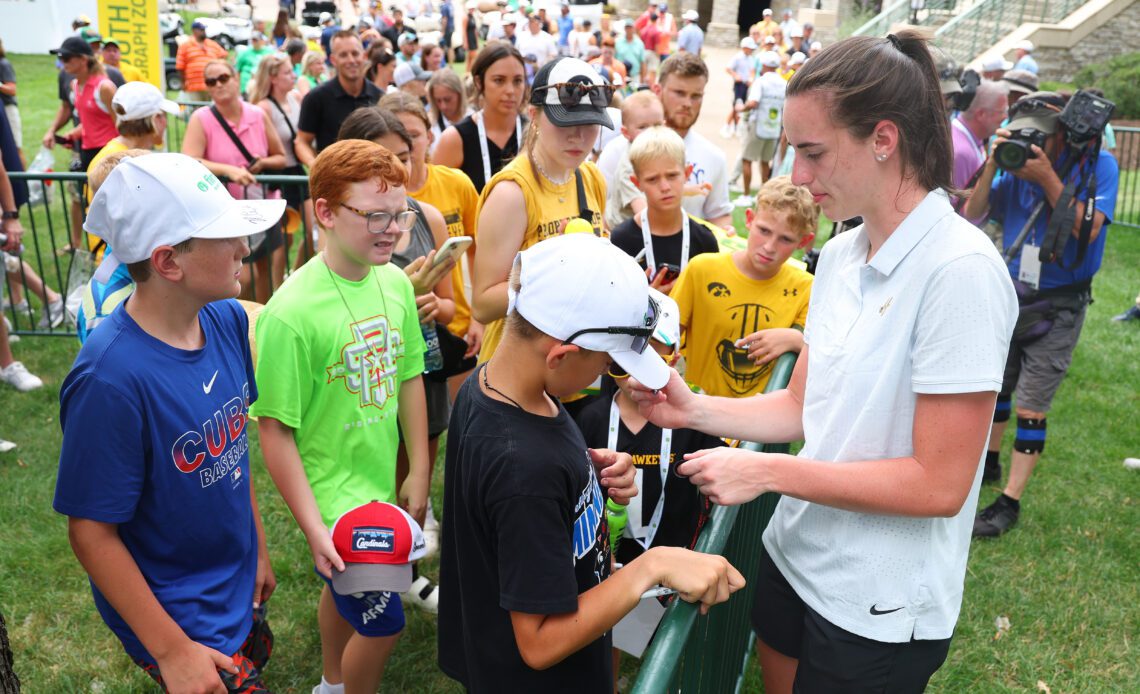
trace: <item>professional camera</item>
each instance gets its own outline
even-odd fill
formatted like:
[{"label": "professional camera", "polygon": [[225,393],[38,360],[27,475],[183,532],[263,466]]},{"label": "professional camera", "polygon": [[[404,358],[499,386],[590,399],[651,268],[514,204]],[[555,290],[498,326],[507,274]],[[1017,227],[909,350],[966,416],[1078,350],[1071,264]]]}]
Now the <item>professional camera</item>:
[{"label": "professional camera", "polygon": [[1010,137],[995,148],[993,154],[996,165],[1005,170],[1010,171],[1022,168],[1030,158],[1036,157],[1032,151],[1032,146],[1044,147],[1049,134],[1034,128],[1021,128],[1012,132]]},{"label": "professional camera", "polygon": [[1055,132],[1059,122],[1068,146],[1078,148],[1096,139],[1102,134],[1115,108],[1115,103],[1083,90],[1073,95],[1066,103],[1060,95],[1049,92],[1040,92],[1028,95],[1017,102],[1011,110],[1009,128],[1012,134],[1007,140],[996,147],[992,155],[1000,168],[1010,171],[1022,168],[1033,155],[1031,145],[1043,148],[1048,137]]}]

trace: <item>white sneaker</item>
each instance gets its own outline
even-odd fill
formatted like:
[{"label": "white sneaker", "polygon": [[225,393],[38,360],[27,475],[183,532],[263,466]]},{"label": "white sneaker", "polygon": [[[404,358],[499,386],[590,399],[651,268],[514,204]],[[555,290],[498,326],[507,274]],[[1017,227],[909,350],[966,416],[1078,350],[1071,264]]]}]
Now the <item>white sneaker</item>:
[{"label": "white sneaker", "polygon": [[10,451],[16,448],[17,444],[13,442],[2,439],[0,439],[0,453],[5,453]]},{"label": "white sneaker", "polygon": [[420,575],[412,584],[408,592],[402,594],[401,596],[404,601],[414,605],[432,614],[438,614],[438,587],[426,575]]},{"label": "white sneaker", "polygon": [[48,305],[45,310],[43,315],[37,325],[39,329],[57,328],[62,324],[65,316],[64,304],[61,297]]},{"label": "white sneaker", "polygon": [[14,361],[7,367],[0,369],[0,380],[7,383],[22,392],[27,392],[44,386],[42,380],[30,373],[20,361]]},{"label": "white sneaker", "polygon": [[1140,470],[1140,458],[1130,458],[1124,458],[1124,465],[1127,469]]},{"label": "white sneaker", "polygon": [[734,207],[741,208],[747,208],[752,206],[754,201],[753,197],[747,196],[742,195],[737,197],[733,201]]},{"label": "white sneaker", "polygon": [[728,139],[732,138],[734,132],[734,128],[732,124],[727,123],[720,129],[720,136],[724,139]]}]

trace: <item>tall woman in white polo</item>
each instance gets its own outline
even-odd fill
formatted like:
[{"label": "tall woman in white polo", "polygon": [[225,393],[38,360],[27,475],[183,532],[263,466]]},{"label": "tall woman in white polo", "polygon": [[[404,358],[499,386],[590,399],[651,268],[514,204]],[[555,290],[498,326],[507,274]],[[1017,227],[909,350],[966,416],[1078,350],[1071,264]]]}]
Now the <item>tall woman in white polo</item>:
[{"label": "tall woman in white polo", "polygon": [[811,298],[804,347],[787,390],[741,401],[693,395],[676,375],[662,392],[636,394],[644,412],[660,427],[691,427],[716,435],[766,442],[806,441],[799,457],[725,449],[693,453],[679,469],[717,504],[740,504],[770,490],[783,495],[763,539],[769,558],[760,572],[754,619],[767,692],[809,691],[920,691],[945,659],[958,615],[983,454],[1017,309],[1015,295],[1001,259],[983,234],[953,212],[946,191],[950,186],[952,147],[933,62],[923,41],[912,33],[886,38],[857,37],[837,43],[811,60],[789,83],[784,122],[789,143],[797,149],[792,181],[807,188],[831,220],[862,216],[865,224],[835,238],[823,249]]}]

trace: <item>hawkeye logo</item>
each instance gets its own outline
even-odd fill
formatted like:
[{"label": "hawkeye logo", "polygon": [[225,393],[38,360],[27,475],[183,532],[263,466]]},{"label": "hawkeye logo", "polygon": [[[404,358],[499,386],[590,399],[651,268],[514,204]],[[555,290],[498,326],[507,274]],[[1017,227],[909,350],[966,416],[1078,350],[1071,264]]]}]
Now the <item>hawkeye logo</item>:
[{"label": "hawkeye logo", "polygon": [[405,354],[405,344],[400,331],[390,326],[385,316],[375,316],[350,326],[353,339],[341,349],[341,361],[327,368],[327,384],[342,378],[347,391],[359,395],[361,407],[372,406],[383,409],[390,398],[396,397],[398,388],[398,375],[396,363]]},{"label": "hawkeye logo", "polygon": [[731,292],[727,286],[723,283],[714,281],[707,285],[707,289],[708,293],[715,297],[731,297]]}]

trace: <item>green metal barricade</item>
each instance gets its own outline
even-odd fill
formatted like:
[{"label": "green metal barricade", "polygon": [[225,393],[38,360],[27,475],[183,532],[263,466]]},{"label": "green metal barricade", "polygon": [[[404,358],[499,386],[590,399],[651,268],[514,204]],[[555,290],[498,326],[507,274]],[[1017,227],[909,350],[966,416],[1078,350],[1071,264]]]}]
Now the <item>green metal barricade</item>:
[{"label": "green metal barricade", "polygon": [[[717,506],[695,546],[697,551],[725,556],[748,580],[746,587],[736,593],[725,603],[712,608],[707,615],[701,616],[697,605],[675,600],[670,605],[643,659],[639,674],[632,690],[633,694],[661,694],[667,692],[705,692],[719,694],[740,689],[754,642],[750,621],[754,592],[754,582],[762,554],[761,536],[776,507],[780,495],[768,493],[744,505],[731,507]],[[786,388],[796,362],[796,353],[786,353],[777,360],[765,392]],[[741,448],[772,453],[789,452],[788,444],[741,443]]]}]

